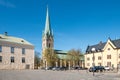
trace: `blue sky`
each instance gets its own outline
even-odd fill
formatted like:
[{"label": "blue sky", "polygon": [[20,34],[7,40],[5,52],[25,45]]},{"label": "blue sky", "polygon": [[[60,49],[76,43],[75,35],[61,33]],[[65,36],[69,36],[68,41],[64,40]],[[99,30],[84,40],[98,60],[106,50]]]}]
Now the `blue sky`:
[{"label": "blue sky", "polygon": [[105,42],[106,40],[107,42],[108,37],[111,37],[111,39],[119,39],[120,37],[120,0],[0,0],[0,34],[3,34],[4,32],[8,32],[8,34],[12,36],[21,37],[27,40],[33,44],[34,44],[35,48],[36,51],[41,52],[42,30],[43,31],[44,30],[46,14],[46,6],[48,3],[49,9],[51,24],[51,26],[53,30],[54,34],[54,48],[56,49],[65,50],[69,50],[73,48],[77,49],[81,49],[84,52],[88,45],[91,45],[99,43],[101,41]]}]

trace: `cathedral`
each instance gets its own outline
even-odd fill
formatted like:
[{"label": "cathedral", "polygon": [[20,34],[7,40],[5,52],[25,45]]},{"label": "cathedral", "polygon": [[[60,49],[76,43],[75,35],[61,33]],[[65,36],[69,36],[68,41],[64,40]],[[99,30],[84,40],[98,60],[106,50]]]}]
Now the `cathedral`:
[{"label": "cathedral", "polygon": [[69,65],[67,61],[66,62],[66,58],[68,51],[59,50],[55,50],[54,47],[54,39],[53,30],[51,28],[50,19],[48,7],[47,8],[46,17],[45,28],[43,33],[42,34],[42,58],[44,66],[45,67],[47,63],[46,64],[45,54],[44,53],[46,49],[51,49],[55,52],[53,53],[56,53],[59,59],[59,60],[56,64],[56,66],[60,66],[60,67],[64,66],[67,67]]},{"label": "cathedral", "polygon": [[58,50],[54,50],[54,39],[53,32],[51,29],[50,19],[48,7],[47,8],[46,16],[45,29],[42,35],[42,56],[43,62],[44,64],[45,60],[44,54],[43,54],[46,49],[51,49],[55,51],[54,52],[58,55],[61,60],[62,60],[64,56],[64,59],[67,53],[67,51]]}]

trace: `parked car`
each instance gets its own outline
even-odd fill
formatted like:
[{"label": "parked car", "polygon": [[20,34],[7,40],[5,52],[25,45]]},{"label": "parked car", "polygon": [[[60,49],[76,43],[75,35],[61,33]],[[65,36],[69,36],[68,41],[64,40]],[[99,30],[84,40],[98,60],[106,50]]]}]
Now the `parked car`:
[{"label": "parked car", "polygon": [[53,71],[58,70],[56,71],[60,70],[60,67],[53,67],[52,69]]},{"label": "parked car", "polygon": [[60,66],[60,70],[67,70],[67,67],[63,67],[65,66],[61,67]]},{"label": "parked car", "polygon": [[98,71],[102,71],[101,72],[105,70],[106,69],[102,66],[98,66]]},{"label": "parked car", "polygon": [[53,67],[47,67],[44,69],[48,70],[52,70]]},{"label": "parked car", "polygon": [[110,69],[110,67],[108,66],[103,67],[105,68],[105,70],[109,71]]},{"label": "parked car", "polygon": [[96,72],[97,68],[96,70],[96,67],[90,67],[89,70],[89,72]]},{"label": "parked car", "polygon": [[92,71],[96,72],[101,71],[101,72],[105,70],[103,66],[93,66],[95,67],[90,67],[89,70],[89,72],[94,72]]},{"label": "parked car", "polygon": [[72,68],[75,70],[82,70],[84,68],[77,66]]}]

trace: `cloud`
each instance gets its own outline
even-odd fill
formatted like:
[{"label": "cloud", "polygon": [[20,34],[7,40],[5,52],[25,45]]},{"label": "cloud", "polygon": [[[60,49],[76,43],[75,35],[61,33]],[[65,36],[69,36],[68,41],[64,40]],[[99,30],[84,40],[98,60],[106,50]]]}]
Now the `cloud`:
[{"label": "cloud", "polygon": [[9,2],[4,0],[0,0],[0,5],[3,6],[13,8],[17,7],[15,5]]}]

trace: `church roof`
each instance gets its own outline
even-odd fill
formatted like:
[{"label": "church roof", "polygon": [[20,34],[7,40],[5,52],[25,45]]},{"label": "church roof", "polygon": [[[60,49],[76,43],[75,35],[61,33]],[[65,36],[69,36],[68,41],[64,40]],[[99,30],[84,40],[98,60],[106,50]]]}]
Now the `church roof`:
[{"label": "church roof", "polygon": [[65,56],[68,52],[69,51],[57,50],[53,50],[58,54],[63,54],[64,55],[65,53]]},{"label": "church roof", "polygon": [[60,59],[66,59],[66,58],[68,51],[58,50],[54,50]]},{"label": "church roof", "polygon": [[47,6],[46,18],[45,29],[43,35],[48,36],[52,36],[52,34],[51,27],[49,14],[48,8]]},{"label": "church roof", "polygon": [[[93,52],[90,50],[93,48],[97,49],[95,50],[99,52],[100,51],[102,51],[102,50],[106,44],[107,42],[102,43],[101,41],[99,44],[88,46],[86,50],[86,54],[89,53]],[[113,43],[113,45],[117,47],[115,48],[120,48],[120,39],[114,40],[108,39]]]}]

